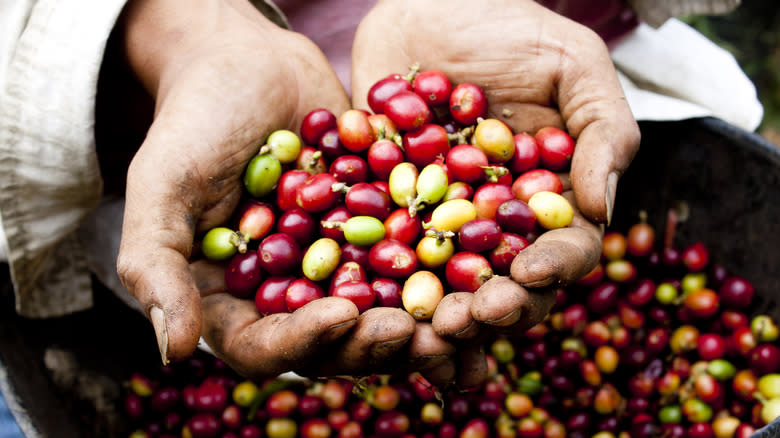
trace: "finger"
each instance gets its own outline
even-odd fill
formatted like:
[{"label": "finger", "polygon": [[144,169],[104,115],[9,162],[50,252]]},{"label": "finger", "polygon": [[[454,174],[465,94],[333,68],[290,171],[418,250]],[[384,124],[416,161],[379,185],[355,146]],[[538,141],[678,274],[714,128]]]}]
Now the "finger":
[{"label": "finger", "polygon": [[448,337],[455,339],[471,339],[477,336],[479,332],[479,325],[474,319],[471,313],[471,308],[474,297],[474,293],[468,292],[455,292],[445,295],[438,305],[435,311],[431,322],[434,330],[439,336]]},{"label": "finger", "polygon": [[507,277],[494,277],[484,284],[474,293],[474,297],[471,307],[471,313],[476,321],[491,326],[494,330],[511,335],[516,335],[522,333],[545,318],[554,304],[556,296],[556,292],[553,288],[527,289]]},{"label": "finger", "polygon": [[129,169],[121,242],[117,262],[118,275],[127,289],[138,301],[152,321],[163,361],[184,359],[193,352],[199,339],[201,307],[198,290],[189,270],[188,258],[191,250],[194,233],[194,223],[193,214],[186,203],[192,198],[184,191],[183,185],[173,184],[168,173],[159,172],[157,168],[159,161],[148,145],[136,155]]},{"label": "finger", "polygon": [[521,335],[534,326],[541,322],[548,316],[556,301],[557,288],[549,288],[530,289],[526,289],[527,296],[527,300],[522,309],[521,317],[512,325],[498,326],[493,326],[495,332],[511,337],[516,337]]},{"label": "finger", "polygon": [[526,290],[510,278],[502,276],[495,276],[483,284],[474,294],[470,309],[471,313],[476,321],[498,327],[514,325],[524,314],[529,301],[529,295]]},{"label": "finger", "polygon": [[408,312],[397,308],[379,307],[370,309],[360,314],[353,329],[343,343],[336,348],[330,350],[324,360],[312,363],[311,366],[302,368],[299,372],[305,375],[313,376],[360,375],[372,373],[379,368],[386,368],[388,360],[405,347],[415,332],[415,321]]},{"label": "finger", "polygon": [[559,104],[569,132],[577,141],[571,167],[572,182],[579,207],[585,217],[599,223],[610,222],[614,204],[617,182],[628,167],[639,148],[640,140],[640,131],[626,100],[608,51],[602,40],[593,32],[584,29],[576,52],[562,58],[561,73],[558,96]]},{"label": "finger", "polygon": [[433,385],[439,388],[446,388],[456,381],[457,372],[458,372],[455,360],[452,358],[447,358],[436,365],[424,370],[420,371],[420,374],[429,382]]},{"label": "finger", "polygon": [[547,231],[539,236],[531,245],[519,252],[513,261],[510,270],[512,279],[524,286],[536,288],[573,282],[586,274],[598,263],[601,252],[601,228],[590,222],[577,212],[576,204],[570,191],[563,194],[575,208],[575,213],[572,223],[567,227]]},{"label": "finger", "polygon": [[462,346],[458,351],[457,358],[457,363],[458,367],[456,383],[459,388],[466,389],[473,388],[481,384],[487,379],[488,369],[486,354],[484,348],[484,343],[477,343]]},{"label": "finger", "polygon": [[418,371],[432,383],[440,387],[446,387],[454,381],[456,374],[456,366],[454,359],[457,352],[456,346],[443,338],[436,333],[431,323],[425,322],[418,322],[413,336],[405,350],[405,355],[401,355],[404,361],[394,371],[401,369],[407,372]]},{"label": "finger", "polygon": [[358,310],[350,300],[334,297],[328,297],[313,301],[292,313],[274,314],[261,318],[252,301],[235,298],[227,294],[216,294],[203,298],[203,337],[216,354],[243,376],[250,378],[265,378],[306,366],[333,343],[348,334],[358,321]]},{"label": "finger", "polygon": [[[398,47],[402,30],[393,27],[392,23],[382,17],[384,10],[392,9],[392,5],[384,5],[380,3],[368,14],[364,17],[357,29],[353,43],[351,63],[351,90],[352,108],[369,109],[367,101],[368,92],[374,83],[391,74],[405,74],[415,60],[410,59],[406,54],[399,52]],[[385,37],[377,39],[374,35],[384,35]],[[390,35],[395,34],[395,38]]]},{"label": "finger", "polygon": [[[495,99],[489,106],[489,116],[501,120],[508,125],[514,134],[525,133],[533,135],[542,128],[552,126],[562,129],[565,129],[565,121],[557,108],[548,106],[540,103],[531,103],[519,101],[518,97],[514,97],[510,100],[499,100]],[[487,94],[488,99],[491,99],[492,92],[488,91]]]},{"label": "finger", "polygon": [[203,297],[217,293],[221,293],[226,291],[225,280],[225,266],[221,264],[211,262],[205,259],[200,259],[190,264],[190,271],[201,297]]}]

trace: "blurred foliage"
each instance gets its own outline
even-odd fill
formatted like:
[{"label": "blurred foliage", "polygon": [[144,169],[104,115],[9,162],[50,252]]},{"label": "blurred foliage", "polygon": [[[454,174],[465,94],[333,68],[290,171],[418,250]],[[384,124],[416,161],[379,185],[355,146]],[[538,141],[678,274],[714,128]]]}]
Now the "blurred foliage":
[{"label": "blurred foliage", "polygon": [[721,16],[685,16],[683,20],[720,46],[731,52],[746,74],[756,85],[758,96],[764,107],[764,118],[758,130],[780,131],[780,8],[777,0],[742,0],[742,4],[729,14]]}]

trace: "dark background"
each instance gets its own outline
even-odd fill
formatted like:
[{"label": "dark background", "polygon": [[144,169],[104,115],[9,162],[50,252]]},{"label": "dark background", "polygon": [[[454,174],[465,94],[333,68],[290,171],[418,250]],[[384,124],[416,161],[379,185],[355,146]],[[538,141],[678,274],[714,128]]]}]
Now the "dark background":
[{"label": "dark background", "polygon": [[722,16],[694,16],[682,17],[683,21],[691,25],[720,46],[732,53],[745,72],[756,86],[759,98],[764,106],[764,119],[757,132],[774,143],[780,145],[780,4],[775,0],[742,0],[742,4],[729,14]]}]

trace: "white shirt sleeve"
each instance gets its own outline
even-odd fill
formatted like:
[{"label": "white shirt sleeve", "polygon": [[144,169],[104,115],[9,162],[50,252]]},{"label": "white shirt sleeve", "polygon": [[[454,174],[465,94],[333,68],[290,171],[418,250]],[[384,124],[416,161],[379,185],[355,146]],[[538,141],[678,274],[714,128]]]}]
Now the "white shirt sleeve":
[{"label": "white shirt sleeve", "polygon": [[97,204],[102,193],[102,182],[95,152],[94,117],[96,86],[107,39],[126,0],[13,0],[0,2],[0,210],[9,266],[16,293],[18,313],[28,317],[45,317],[66,314],[92,306],[91,284],[82,245],[74,232],[82,220]]}]

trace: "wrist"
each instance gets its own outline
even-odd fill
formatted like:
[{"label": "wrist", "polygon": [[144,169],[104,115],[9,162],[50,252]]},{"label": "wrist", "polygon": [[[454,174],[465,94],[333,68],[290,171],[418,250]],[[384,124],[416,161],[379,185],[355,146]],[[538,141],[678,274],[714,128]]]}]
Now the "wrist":
[{"label": "wrist", "polygon": [[127,63],[149,93],[156,97],[159,93],[162,78],[180,68],[187,58],[191,57],[212,43],[220,36],[248,27],[258,27],[267,29],[275,26],[254,8],[249,2],[242,0],[130,0],[118,24],[122,37],[122,48]]}]

